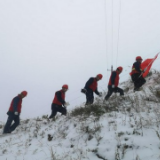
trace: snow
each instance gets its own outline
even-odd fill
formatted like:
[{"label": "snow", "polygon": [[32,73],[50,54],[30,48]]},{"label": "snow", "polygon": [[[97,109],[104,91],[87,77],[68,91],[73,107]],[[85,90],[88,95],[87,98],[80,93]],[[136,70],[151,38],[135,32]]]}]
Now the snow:
[{"label": "snow", "polygon": [[[152,75],[146,78],[147,82],[139,92],[133,92],[133,85],[129,80],[121,84],[121,87],[126,90],[124,99],[115,94],[111,96],[108,102],[103,103],[103,99],[106,93],[103,93],[103,98],[96,98],[95,104],[98,104],[104,107],[109,106],[109,110],[107,111],[98,118],[91,114],[87,119],[84,115],[73,116],[69,113],[66,117],[58,114],[55,121],[48,121],[46,117],[41,117],[25,120],[21,120],[21,125],[12,133],[4,136],[0,136],[0,160],[54,160],[121,160],[159,160],[160,158],[160,96],[157,95],[157,91],[160,91],[160,73],[152,70]],[[48,140],[48,133],[53,137],[51,141]],[[2,127],[0,130],[2,133]]]}]

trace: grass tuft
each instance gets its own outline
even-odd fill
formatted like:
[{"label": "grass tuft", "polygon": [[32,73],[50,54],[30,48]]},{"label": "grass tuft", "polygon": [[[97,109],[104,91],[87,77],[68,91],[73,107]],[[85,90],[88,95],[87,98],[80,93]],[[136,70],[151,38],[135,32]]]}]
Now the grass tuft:
[{"label": "grass tuft", "polygon": [[99,117],[105,113],[105,110],[103,106],[95,104],[91,105],[89,105],[85,107],[79,107],[73,110],[72,109],[71,116],[75,117],[78,116],[87,116],[87,117],[91,115],[96,116],[94,117]]},{"label": "grass tuft", "polygon": [[157,90],[156,93],[156,97],[160,98],[160,90]]}]

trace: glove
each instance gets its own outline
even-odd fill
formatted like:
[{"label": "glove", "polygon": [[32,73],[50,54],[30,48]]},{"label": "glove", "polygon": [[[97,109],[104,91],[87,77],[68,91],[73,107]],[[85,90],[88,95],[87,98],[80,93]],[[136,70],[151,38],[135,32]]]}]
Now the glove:
[{"label": "glove", "polygon": [[69,102],[65,102],[64,106],[66,107],[70,105]]},{"label": "glove", "polygon": [[115,88],[115,85],[112,85],[112,88]]},{"label": "glove", "polygon": [[85,94],[87,93],[87,90],[85,89],[81,89],[81,92]]},{"label": "glove", "polygon": [[99,97],[102,97],[102,92],[99,92]]},{"label": "glove", "polygon": [[14,112],[15,116],[16,115],[20,114],[18,112]]}]

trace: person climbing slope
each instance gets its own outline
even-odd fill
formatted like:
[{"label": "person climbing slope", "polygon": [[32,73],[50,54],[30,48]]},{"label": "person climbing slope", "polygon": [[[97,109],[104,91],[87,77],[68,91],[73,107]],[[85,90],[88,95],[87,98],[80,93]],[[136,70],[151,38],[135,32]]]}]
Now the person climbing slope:
[{"label": "person climbing slope", "polygon": [[110,96],[111,96],[113,92],[118,93],[116,92],[120,93],[121,96],[125,95],[124,94],[123,89],[122,89],[118,87],[119,81],[119,75],[122,71],[123,69],[121,66],[117,68],[115,72],[114,70],[111,74],[108,85],[108,92],[106,96],[105,95],[105,100],[108,100]]},{"label": "person climbing slope", "polygon": [[97,82],[102,79],[103,75],[102,74],[98,74],[96,77],[92,77],[86,82],[85,87],[80,91],[85,94],[86,94],[86,103],[85,105],[93,104],[94,100],[94,93],[100,96],[101,98],[102,94],[102,93],[98,91],[97,87],[98,89],[98,84]]},{"label": "person climbing slope", "polygon": [[66,84],[65,83],[62,87],[62,89],[56,92],[52,103],[51,106],[52,113],[51,114],[49,118],[49,119],[53,118],[51,119],[55,120],[55,117],[58,111],[59,112],[63,114],[61,115],[65,115],[67,114],[67,110],[66,107],[70,104],[66,102],[65,101],[65,93],[66,93],[68,89],[68,85]]},{"label": "person climbing slope", "polygon": [[144,72],[141,68],[142,58],[139,56],[136,57],[136,62],[134,62],[132,67],[131,78],[134,84],[134,91],[139,91],[141,86],[145,84],[146,82],[147,81],[143,78],[143,74]]},{"label": "person climbing slope", "polygon": [[[22,104],[22,99],[27,96],[27,91],[23,91],[19,94],[17,95],[19,96],[14,97],[10,105],[9,110],[7,113],[8,117],[8,118],[3,131],[3,134],[8,133],[10,133],[16,129],[16,128],[20,123],[20,116]],[[13,120],[14,122],[12,125]]]}]

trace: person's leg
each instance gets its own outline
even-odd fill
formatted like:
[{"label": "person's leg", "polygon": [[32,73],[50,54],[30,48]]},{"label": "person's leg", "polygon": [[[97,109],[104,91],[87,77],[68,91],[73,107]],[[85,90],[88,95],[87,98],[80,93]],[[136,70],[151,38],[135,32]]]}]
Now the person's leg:
[{"label": "person's leg", "polygon": [[93,92],[92,90],[87,90],[86,97],[86,105],[93,104],[94,99]]},{"label": "person's leg", "polygon": [[136,79],[135,77],[135,74],[133,74],[132,73],[131,78],[134,83]]},{"label": "person's leg", "polygon": [[111,95],[112,95],[113,91],[112,86],[108,86],[108,92],[106,96],[105,95],[105,100],[108,100]]},{"label": "person's leg", "polygon": [[53,104],[51,106],[52,112],[49,118],[49,119],[54,118],[57,113],[57,105]]},{"label": "person's leg", "polygon": [[8,115],[8,118],[4,128],[3,133],[10,133],[10,130],[9,129],[12,123],[13,119],[14,119],[12,114]]},{"label": "person's leg", "polygon": [[62,115],[66,115],[67,113],[67,112],[66,108],[65,108],[61,106],[58,107],[58,112],[62,113]]},{"label": "person's leg", "polygon": [[139,79],[138,88],[139,88],[146,83],[146,80],[141,76]]},{"label": "person's leg", "polygon": [[93,104],[94,100],[94,95],[93,90],[90,95],[90,104]]},{"label": "person's leg", "polygon": [[125,94],[124,93],[123,89],[122,89],[118,87],[116,87],[116,92],[120,93],[121,96]]},{"label": "person's leg", "polygon": [[13,124],[9,129],[11,132],[15,130],[18,125],[20,124],[20,120],[19,115],[14,115],[14,123]]},{"label": "person's leg", "polygon": [[133,74],[134,80],[134,90],[137,90],[139,88],[140,80],[140,74],[136,73],[138,74]]}]

